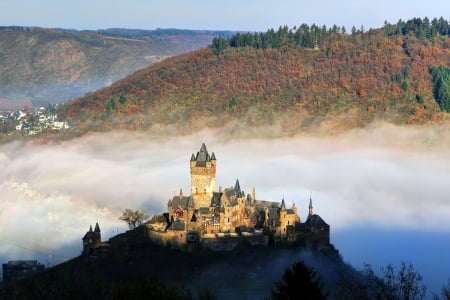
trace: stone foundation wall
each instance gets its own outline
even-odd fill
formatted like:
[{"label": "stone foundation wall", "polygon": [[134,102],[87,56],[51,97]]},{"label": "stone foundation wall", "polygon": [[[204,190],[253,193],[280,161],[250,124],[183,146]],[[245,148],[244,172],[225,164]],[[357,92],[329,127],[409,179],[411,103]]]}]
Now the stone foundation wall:
[{"label": "stone foundation wall", "polygon": [[[207,235],[200,238],[200,243],[206,248],[208,248],[214,251],[231,251],[241,244],[248,244],[255,247],[258,246],[268,246],[269,237],[264,235],[240,236],[224,236],[218,237],[214,235]],[[186,245],[186,232],[182,231],[175,231],[159,232],[147,228],[147,237],[155,243],[161,246],[165,247],[170,245],[172,248],[176,249],[189,251],[190,245]]]}]

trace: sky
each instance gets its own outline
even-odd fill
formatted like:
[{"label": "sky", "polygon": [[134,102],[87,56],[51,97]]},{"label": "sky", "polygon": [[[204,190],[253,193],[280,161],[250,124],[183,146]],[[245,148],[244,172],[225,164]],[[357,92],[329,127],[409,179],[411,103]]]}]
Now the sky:
[{"label": "sky", "polygon": [[285,25],[291,27],[304,23],[330,26],[334,25],[345,26],[348,33],[353,25],[359,29],[362,25],[365,29],[382,27],[385,21],[395,23],[400,19],[406,20],[416,17],[440,18],[449,19],[450,2],[446,0],[399,0],[395,1],[389,0],[368,1],[358,0],[280,0],[276,1],[260,0],[230,0],[226,1],[210,0],[193,0],[189,1],[175,0],[156,1],[148,0],[98,0],[92,1],[84,0],[70,1],[50,0],[0,0],[0,25],[7,26],[11,25],[70,28],[76,29],[134,28],[145,29],[168,28],[223,30],[263,31]]}]

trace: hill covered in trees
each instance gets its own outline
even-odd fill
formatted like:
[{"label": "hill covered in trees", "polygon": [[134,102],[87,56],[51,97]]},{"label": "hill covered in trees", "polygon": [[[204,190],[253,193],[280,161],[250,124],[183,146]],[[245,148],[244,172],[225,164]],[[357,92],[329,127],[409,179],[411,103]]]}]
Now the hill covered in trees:
[{"label": "hill covered in trees", "polygon": [[37,106],[52,103],[56,103],[80,96],[109,84],[139,69],[171,56],[205,47],[209,44],[215,36],[230,35],[230,32],[197,31],[170,29],[144,30],[120,29],[110,29],[94,31],[81,31],[62,29],[51,29],[30,27],[10,26],[0,28],[0,67],[2,71],[0,75],[0,110],[6,110],[12,108],[23,108],[24,104]]},{"label": "hill covered in trees", "polygon": [[[329,27],[303,24],[290,29],[285,26],[275,30],[271,29],[264,33],[239,33],[229,37],[216,37],[210,47],[166,59],[141,70],[107,87],[85,96],[68,102],[58,114],[70,122],[71,130],[49,136],[55,139],[79,136],[91,132],[99,132],[115,130],[133,130],[144,131],[163,128],[169,128],[178,134],[190,133],[205,128],[224,128],[231,132],[244,128],[276,126],[278,135],[290,135],[306,131],[316,131],[334,133],[353,128],[365,126],[375,120],[382,120],[399,124],[422,124],[447,121],[448,97],[450,54],[449,22],[441,18],[431,20],[418,18],[393,24],[386,23],[383,28],[367,30],[352,28],[349,33],[344,27]],[[119,30],[112,32],[118,36],[122,34]]]}]

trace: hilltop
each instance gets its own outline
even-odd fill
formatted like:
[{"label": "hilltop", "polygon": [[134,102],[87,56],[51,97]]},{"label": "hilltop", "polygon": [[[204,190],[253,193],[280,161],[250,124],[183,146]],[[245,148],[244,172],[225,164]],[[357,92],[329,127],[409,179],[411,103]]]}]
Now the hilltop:
[{"label": "hilltop", "polygon": [[197,299],[196,295],[201,299],[262,299],[270,295],[270,289],[274,281],[280,280],[284,270],[300,257],[317,271],[323,280],[327,290],[332,291],[334,295],[344,295],[350,291],[338,280],[348,279],[356,282],[361,280],[362,275],[344,262],[333,246],[319,250],[294,248],[289,249],[277,248],[253,247],[244,244],[231,252],[215,252],[199,247],[190,252],[181,252],[154,244],[144,237],[143,227],[138,228],[116,236],[109,240],[110,246],[106,253],[88,256],[79,256],[52,268],[32,278],[24,280],[0,289],[0,298],[23,299],[60,299],[66,297],[73,299],[140,299],[144,298],[173,299]]},{"label": "hilltop", "polygon": [[[379,119],[399,124],[423,124],[447,119],[447,115],[439,105],[431,68],[450,66],[450,40],[448,36],[448,22],[441,20],[446,27],[440,31],[435,30],[436,26],[419,19],[409,21],[368,31],[352,30],[351,34],[344,33],[345,29],[339,27],[327,28],[303,25],[292,30],[282,26],[278,31],[270,30],[264,34],[239,34],[227,39],[215,39],[212,47],[170,58],[138,71],[108,87],[86,96],[69,102],[65,108],[65,117],[73,123],[72,135],[114,130],[148,130],[156,125],[168,126],[181,133],[193,132],[205,127],[234,129],[276,125],[281,134],[293,134],[304,131],[317,130],[334,133],[347,129],[364,126]],[[247,38],[257,42],[246,42]]]},{"label": "hilltop", "polygon": [[[394,25],[386,23],[384,27],[365,31],[354,28],[348,34],[345,28],[336,26],[329,28],[303,24],[297,28],[280,27],[277,31],[271,29],[264,33],[238,33],[233,36],[214,38],[210,47],[171,57],[139,70],[107,87],[68,102],[58,110],[58,117],[70,125],[69,130],[41,135],[42,141],[68,139],[90,133],[120,130],[148,132],[159,134],[188,134],[207,128],[235,135],[289,136],[304,132],[335,134],[351,129],[362,127],[379,120],[400,125],[420,125],[447,121],[450,107],[450,55],[449,22],[441,18],[432,20],[416,18],[405,22],[401,21]],[[141,38],[137,31],[132,38]]]},{"label": "hilltop", "polygon": [[125,29],[110,29],[94,31],[82,31],[63,29],[54,29],[30,27],[10,26],[0,28],[0,67],[2,71],[0,75],[0,110],[21,109],[25,106],[36,106],[65,101],[85,94],[107,85],[137,70],[171,56],[205,47],[217,36],[228,36],[230,32],[184,30],[172,29],[141,30]]}]

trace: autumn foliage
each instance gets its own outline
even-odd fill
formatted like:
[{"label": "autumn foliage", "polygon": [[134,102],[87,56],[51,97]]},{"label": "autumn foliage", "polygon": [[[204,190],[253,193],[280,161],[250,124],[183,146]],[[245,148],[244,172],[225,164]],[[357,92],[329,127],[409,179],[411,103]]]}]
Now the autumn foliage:
[{"label": "autumn foliage", "polygon": [[[212,47],[171,58],[139,71],[109,87],[68,103],[65,113],[71,118],[78,133],[116,129],[143,130],[157,124],[174,124],[187,133],[207,126],[219,127],[233,120],[239,120],[242,124],[250,126],[269,125],[279,121],[285,131],[293,133],[307,129],[317,123],[305,121],[310,119],[331,118],[352,112],[352,122],[343,119],[340,124],[346,128],[365,125],[375,119],[382,119],[398,123],[421,123],[438,119],[438,115],[442,113],[433,93],[433,78],[430,72],[430,66],[450,66],[450,38],[439,31],[428,30],[423,34],[415,33],[414,22],[405,22],[394,25],[386,24],[384,28],[366,31],[353,29],[351,34],[345,33],[343,28],[314,28],[310,41],[299,44],[295,43],[295,31],[284,27],[280,28],[281,33],[269,31],[274,40],[270,47],[267,41],[264,47],[255,46],[246,40],[264,39],[264,35],[247,34],[215,41]],[[315,37],[320,42],[311,44]],[[220,50],[213,48],[216,44],[220,46]],[[422,24],[420,28],[429,28]],[[111,98],[114,104],[111,108]]]}]

